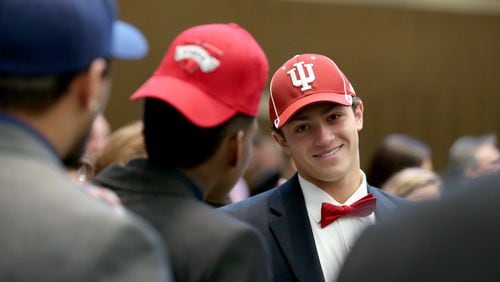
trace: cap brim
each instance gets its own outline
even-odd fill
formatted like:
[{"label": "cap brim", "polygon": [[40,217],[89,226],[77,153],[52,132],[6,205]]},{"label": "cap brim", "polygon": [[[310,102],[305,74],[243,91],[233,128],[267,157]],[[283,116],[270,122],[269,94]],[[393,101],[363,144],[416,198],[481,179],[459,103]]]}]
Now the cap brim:
[{"label": "cap brim", "polygon": [[216,100],[195,86],[180,79],[174,77],[159,75],[155,75],[148,80],[132,95],[131,100],[135,100],[145,98],[155,98],[163,101],[173,106],[189,120],[197,126],[206,128],[213,127],[220,125],[228,120],[236,114],[236,110],[232,109],[220,102]]},{"label": "cap brim", "polygon": [[114,22],[113,26],[112,45],[112,56],[116,58],[132,60],[139,59],[143,58],[148,52],[148,43],[145,37],[140,30],[139,30],[134,26],[128,23],[119,20]]},{"label": "cap brim", "polygon": [[352,104],[345,98],[346,94],[330,93],[316,93],[309,95],[305,96],[295,101],[291,104],[283,111],[279,117],[279,123],[277,127],[278,129],[282,128],[291,117],[300,110],[305,107],[314,103],[325,102],[329,102],[339,104],[345,106],[351,106]]}]

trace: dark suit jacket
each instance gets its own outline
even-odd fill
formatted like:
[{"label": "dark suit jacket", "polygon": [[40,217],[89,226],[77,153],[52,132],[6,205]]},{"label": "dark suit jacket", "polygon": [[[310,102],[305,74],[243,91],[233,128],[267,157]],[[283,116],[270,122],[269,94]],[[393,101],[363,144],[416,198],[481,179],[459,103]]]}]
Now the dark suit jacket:
[{"label": "dark suit jacket", "polygon": [[399,281],[500,281],[500,174],[476,180],[464,185],[466,189],[441,200],[420,205],[390,221],[369,228],[358,240],[347,259],[338,281],[382,281],[386,282]]},{"label": "dark suit jacket", "polygon": [[137,159],[124,166],[113,165],[107,168],[95,178],[96,183],[113,189],[121,198],[125,206],[150,221],[160,232],[169,248],[174,274],[176,281],[215,281],[220,282],[249,281],[271,281],[271,274],[268,251],[262,239],[256,230],[249,225],[221,213],[201,201],[196,196],[194,184],[179,172],[173,169],[160,168],[150,164],[145,160]]},{"label": "dark suit jacket", "polygon": [[158,235],[149,224],[127,213],[119,214],[106,205],[91,197],[71,181],[56,154],[35,135],[23,126],[0,115],[0,281],[152,281],[170,281],[170,274],[165,271],[167,264],[163,256],[163,246]]},{"label": "dark suit jacket", "polygon": [[[303,195],[297,174],[279,187],[241,202],[221,208],[221,210],[253,225],[263,234],[272,254],[272,265],[274,276],[274,281],[296,281],[311,282],[324,281],[321,267],[308,217]],[[378,221],[387,216],[401,203],[406,201],[391,195],[369,185],[368,189],[377,199],[375,214]]]}]

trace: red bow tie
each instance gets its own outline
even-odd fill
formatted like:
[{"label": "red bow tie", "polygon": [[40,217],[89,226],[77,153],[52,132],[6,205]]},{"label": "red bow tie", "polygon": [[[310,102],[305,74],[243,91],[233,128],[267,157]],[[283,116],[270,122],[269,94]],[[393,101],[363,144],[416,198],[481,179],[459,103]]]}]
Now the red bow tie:
[{"label": "red bow tie", "polygon": [[376,198],[371,194],[367,195],[354,203],[350,206],[338,206],[327,203],[322,203],[321,214],[321,229],[327,226],[339,218],[345,216],[359,216],[364,217],[370,215],[374,211],[376,204]]}]

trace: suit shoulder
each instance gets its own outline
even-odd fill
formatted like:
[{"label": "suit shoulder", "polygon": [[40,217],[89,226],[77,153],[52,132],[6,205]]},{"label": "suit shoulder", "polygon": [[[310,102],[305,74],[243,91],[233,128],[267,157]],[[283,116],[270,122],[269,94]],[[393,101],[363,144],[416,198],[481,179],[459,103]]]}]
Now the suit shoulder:
[{"label": "suit shoulder", "polygon": [[260,236],[256,228],[245,222],[239,220],[212,208],[202,203],[198,203],[195,205],[191,205],[188,211],[187,208],[170,218],[161,231],[166,237],[167,245],[172,245],[173,257],[184,257],[184,253],[188,250],[193,253],[203,252],[206,259],[208,257],[213,259],[230,245],[235,246],[234,242],[246,242],[254,245],[260,241]]},{"label": "suit shoulder", "polygon": [[254,228],[250,225],[242,221],[235,218],[224,212],[221,212],[221,209],[214,209],[211,207],[205,206],[202,211],[206,217],[204,218],[212,223],[213,223],[213,227],[217,229],[218,228],[223,228],[227,231],[242,232],[256,232]]},{"label": "suit shoulder", "polygon": [[267,209],[268,204],[269,200],[274,194],[278,192],[277,188],[273,189],[265,192],[251,197],[242,201],[222,207],[217,210],[235,216],[239,217],[244,215],[253,213],[257,214]]},{"label": "suit shoulder", "polygon": [[[14,240],[19,243],[3,247],[2,252],[6,254],[21,254],[16,259],[36,261],[36,265],[29,263],[27,273],[54,268],[54,258],[66,257],[60,262],[57,277],[63,277],[66,281],[77,280],[96,281],[106,277],[111,281],[136,281],[150,277],[157,281],[163,281],[165,276],[164,256],[161,250],[161,242],[157,234],[145,223],[126,213],[118,213],[110,207],[89,195],[81,188],[72,182],[62,169],[47,162],[16,158],[13,162],[15,166],[10,174],[4,171],[0,175],[4,183],[0,199],[16,199],[8,203],[0,201],[0,222],[13,222],[0,236],[1,240]],[[16,221],[8,220],[7,214],[15,214]],[[20,237],[18,231],[21,227],[26,232]],[[45,238],[44,244],[40,244],[38,238]],[[111,274],[110,269],[119,270]],[[26,177],[26,173],[31,173],[31,177]],[[12,173],[12,171],[18,171],[24,173]],[[66,250],[72,250],[69,254]],[[42,280],[47,280],[40,276]]]},{"label": "suit shoulder", "polygon": [[[211,231],[217,238],[210,239],[208,243],[204,243],[198,250],[202,248],[212,253],[211,259],[207,260],[209,264],[208,280],[215,281],[271,281],[272,273],[269,259],[271,256],[264,239],[257,229],[249,224],[223,213],[219,210],[212,210],[214,216],[209,216],[208,220],[215,218],[217,223],[210,227]],[[236,271],[227,272],[228,267]],[[240,259],[234,260],[235,257]]]},{"label": "suit shoulder", "polygon": [[380,199],[381,197],[384,201],[388,201],[394,205],[394,207],[408,206],[413,204],[410,201],[400,197],[387,192],[379,188],[373,186],[369,186],[369,188],[370,192],[374,194],[375,196],[376,197]]}]

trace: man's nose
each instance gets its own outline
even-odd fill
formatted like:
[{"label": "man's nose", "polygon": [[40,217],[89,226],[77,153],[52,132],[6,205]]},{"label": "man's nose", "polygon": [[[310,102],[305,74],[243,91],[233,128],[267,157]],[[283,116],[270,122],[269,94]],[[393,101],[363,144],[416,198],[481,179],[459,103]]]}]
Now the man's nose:
[{"label": "man's nose", "polygon": [[332,129],[328,126],[322,123],[317,126],[317,127],[315,131],[315,145],[320,146],[330,145],[330,144],[335,137],[335,135]]}]

